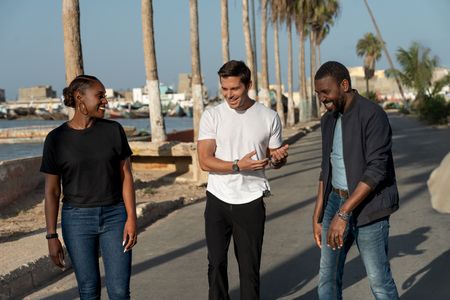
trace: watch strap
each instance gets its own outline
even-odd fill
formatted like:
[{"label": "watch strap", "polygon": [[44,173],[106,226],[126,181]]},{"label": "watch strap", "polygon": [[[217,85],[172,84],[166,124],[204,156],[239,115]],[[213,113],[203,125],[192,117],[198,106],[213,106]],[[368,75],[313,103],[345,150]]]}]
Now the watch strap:
[{"label": "watch strap", "polygon": [[58,236],[59,238],[58,233],[50,233],[45,236],[47,240],[52,239],[58,238]]}]

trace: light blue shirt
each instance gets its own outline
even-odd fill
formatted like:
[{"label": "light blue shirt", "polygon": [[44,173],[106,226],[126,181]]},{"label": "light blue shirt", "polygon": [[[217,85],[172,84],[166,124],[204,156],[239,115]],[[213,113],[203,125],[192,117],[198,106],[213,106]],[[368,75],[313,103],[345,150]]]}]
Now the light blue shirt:
[{"label": "light blue shirt", "polygon": [[330,159],[332,167],[332,186],[339,189],[348,190],[347,180],[345,167],[343,153],[342,129],[341,114],[340,114],[337,120],[335,127],[334,133],[332,150]]}]

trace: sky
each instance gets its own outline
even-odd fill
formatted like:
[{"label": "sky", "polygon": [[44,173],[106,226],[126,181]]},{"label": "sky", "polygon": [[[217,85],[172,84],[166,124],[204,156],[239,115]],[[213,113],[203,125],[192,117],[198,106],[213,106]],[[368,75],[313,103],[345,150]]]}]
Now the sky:
[{"label": "sky", "polygon": [[[29,87],[37,85],[51,85],[59,96],[65,85],[61,0],[0,0],[0,88],[5,90],[7,99],[16,100],[19,87]],[[140,0],[80,0],[81,36],[85,73],[97,76],[106,86],[117,90],[141,87],[145,84],[145,73],[142,40]],[[396,66],[395,54],[399,47],[408,48],[414,40],[431,49],[431,54],[439,57],[441,66],[450,68],[450,0],[368,0],[369,4],[376,18],[384,40]],[[158,70],[160,82],[177,87],[178,83],[178,73],[191,73],[191,56],[189,34],[189,0],[153,0],[155,40]],[[321,47],[321,61],[337,60],[349,67],[362,65],[363,59],[356,55],[356,43],[367,32],[375,32],[363,0],[341,0],[341,13]],[[211,97],[217,92],[217,71],[222,64],[220,16],[220,0],[198,0],[201,69]],[[230,59],[245,60],[245,47],[242,26],[241,0],[229,0]],[[280,32],[280,49],[282,80],[287,87],[287,36],[284,27]],[[274,83],[273,30],[268,27],[269,82]],[[260,69],[260,1],[255,0],[258,69]],[[298,39],[296,34],[293,39],[294,47],[294,89],[298,89]],[[377,69],[389,68],[384,53],[376,65]],[[306,63],[309,68],[309,50],[306,46]]]}]

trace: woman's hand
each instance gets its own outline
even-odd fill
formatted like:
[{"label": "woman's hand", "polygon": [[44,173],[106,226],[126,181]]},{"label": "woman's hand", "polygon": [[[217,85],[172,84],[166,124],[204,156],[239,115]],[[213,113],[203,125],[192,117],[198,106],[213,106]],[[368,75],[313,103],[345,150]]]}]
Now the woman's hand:
[{"label": "woman's hand", "polygon": [[64,255],[64,251],[61,243],[59,239],[57,238],[53,238],[48,240],[48,242],[49,254],[52,261],[55,265],[63,269],[65,268]]},{"label": "woman's hand", "polygon": [[136,245],[137,241],[137,229],[136,220],[135,220],[128,218],[125,224],[124,228],[123,237],[123,241],[122,245],[124,246],[124,252],[130,250]]}]

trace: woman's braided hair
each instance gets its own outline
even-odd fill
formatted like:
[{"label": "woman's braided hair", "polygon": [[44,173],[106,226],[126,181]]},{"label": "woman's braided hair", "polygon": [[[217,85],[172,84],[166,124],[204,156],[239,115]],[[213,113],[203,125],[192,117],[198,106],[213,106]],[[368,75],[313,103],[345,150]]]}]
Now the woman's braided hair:
[{"label": "woman's braided hair", "polygon": [[92,84],[99,81],[95,76],[85,75],[79,75],[71,82],[69,86],[63,89],[63,92],[64,104],[69,107],[75,108],[76,106],[75,98],[74,96],[76,91],[81,92],[79,93],[84,94],[84,91],[88,88],[90,88]]}]

